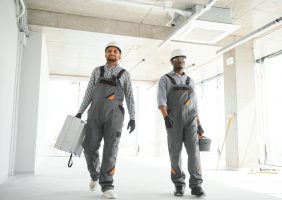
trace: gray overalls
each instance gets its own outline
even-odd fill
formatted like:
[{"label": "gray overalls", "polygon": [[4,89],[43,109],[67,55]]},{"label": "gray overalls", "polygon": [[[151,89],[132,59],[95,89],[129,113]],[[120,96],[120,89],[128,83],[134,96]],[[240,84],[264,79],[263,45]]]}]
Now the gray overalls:
[{"label": "gray overalls", "polygon": [[[124,94],[119,79],[125,70],[121,70],[117,76],[112,76],[112,78],[104,78],[104,65],[100,69],[100,77],[95,86],[91,105],[88,111],[87,128],[86,135],[82,145],[84,149],[84,153],[86,160],[88,169],[92,180],[97,181],[99,178],[99,183],[101,186],[103,192],[114,188],[113,181],[113,176],[115,171],[115,167],[118,149],[124,118],[124,109],[122,105],[124,98]],[[102,163],[100,168],[99,149],[102,138],[104,139],[104,143]]]},{"label": "gray overalls", "polygon": [[185,84],[179,84],[177,85],[175,80],[168,74],[165,75],[172,81],[173,87],[169,91],[167,95],[167,108],[170,119],[171,117],[174,121],[173,128],[167,128],[167,133],[168,147],[171,163],[171,180],[176,186],[181,185],[185,185],[185,174],[182,170],[181,156],[182,144],[184,143],[188,156],[188,169],[190,176],[189,183],[189,187],[192,188],[196,186],[201,186],[202,181],[202,176],[200,160],[200,155],[198,143],[197,124],[197,101],[195,93],[190,85],[190,79],[188,76]]}]

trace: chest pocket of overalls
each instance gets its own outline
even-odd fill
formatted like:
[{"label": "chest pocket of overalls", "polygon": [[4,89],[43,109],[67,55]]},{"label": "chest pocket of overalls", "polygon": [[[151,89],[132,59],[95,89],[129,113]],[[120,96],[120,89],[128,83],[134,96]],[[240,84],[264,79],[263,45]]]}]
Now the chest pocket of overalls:
[{"label": "chest pocket of overalls", "polygon": [[187,77],[185,84],[177,85],[175,80],[168,74],[165,75],[171,80],[171,81],[173,85],[173,89],[172,87],[175,96],[174,97],[180,100],[178,101],[184,106],[190,106],[192,104],[192,100],[193,98],[194,92],[191,86],[190,85],[190,77]]},{"label": "chest pocket of overalls", "polygon": [[102,66],[100,70],[100,79],[99,84],[103,84],[104,86],[104,98],[108,99],[109,100],[119,100],[123,101],[123,91],[119,82],[119,80],[125,70],[123,69],[119,72],[117,76],[112,76],[111,78],[107,78],[103,77],[104,75],[104,66]]},{"label": "chest pocket of overalls", "polygon": [[193,92],[192,88],[190,86],[184,85],[186,86],[175,86],[173,89],[177,95],[178,97],[179,95],[181,99],[181,103],[186,106],[192,105],[191,104],[192,102]]}]

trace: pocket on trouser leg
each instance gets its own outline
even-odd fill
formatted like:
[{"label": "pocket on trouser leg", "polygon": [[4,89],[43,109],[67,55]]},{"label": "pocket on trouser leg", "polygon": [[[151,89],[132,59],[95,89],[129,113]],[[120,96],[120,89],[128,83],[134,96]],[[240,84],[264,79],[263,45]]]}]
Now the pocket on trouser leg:
[{"label": "pocket on trouser leg", "polygon": [[117,132],[116,136],[117,138],[121,137],[121,132]]},{"label": "pocket on trouser leg", "polygon": [[122,114],[124,115],[125,113],[124,107],[122,105],[118,105],[119,108]]},{"label": "pocket on trouser leg", "polygon": [[113,129],[117,131],[117,132],[121,132],[122,130],[123,125],[124,121],[124,114],[121,112],[125,112],[120,109],[120,105],[118,105],[118,107],[114,110],[114,114],[112,120],[113,125],[112,123],[112,125]]},{"label": "pocket on trouser leg", "polygon": [[175,175],[176,174],[176,170],[173,168],[171,168],[171,173]]},{"label": "pocket on trouser leg", "polygon": [[115,167],[114,167],[106,173],[108,173],[108,175],[113,176],[115,173]]}]

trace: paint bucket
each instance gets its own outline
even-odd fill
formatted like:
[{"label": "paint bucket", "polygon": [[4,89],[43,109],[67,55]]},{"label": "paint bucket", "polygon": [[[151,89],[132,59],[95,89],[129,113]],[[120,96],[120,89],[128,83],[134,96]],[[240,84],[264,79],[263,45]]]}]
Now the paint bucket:
[{"label": "paint bucket", "polygon": [[210,151],[210,149],[211,139],[208,138],[204,136],[200,136],[202,137],[199,137],[199,150],[202,151]]}]

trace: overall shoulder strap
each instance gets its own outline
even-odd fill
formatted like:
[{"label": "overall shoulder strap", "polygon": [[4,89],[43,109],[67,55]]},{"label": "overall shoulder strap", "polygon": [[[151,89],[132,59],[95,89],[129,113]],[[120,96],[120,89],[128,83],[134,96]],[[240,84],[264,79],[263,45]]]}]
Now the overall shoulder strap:
[{"label": "overall shoulder strap", "polygon": [[105,72],[105,66],[100,66],[100,77],[103,77]]},{"label": "overall shoulder strap", "polygon": [[186,85],[189,85],[190,83],[190,78],[191,77],[187,76],[186,83]]},{"label": "overall shoulder strap", "polygon": [[123,75],[122,74],[127,70],[123,69],[117,74],[117,79],[121,79],[119,78]]},{"label": "overall shoulder strap", "polygon": [[173,78],[168,74],[164,75],[169,78],[174,86],[175,84],[176,86],[176,82],[174,78]]}]

